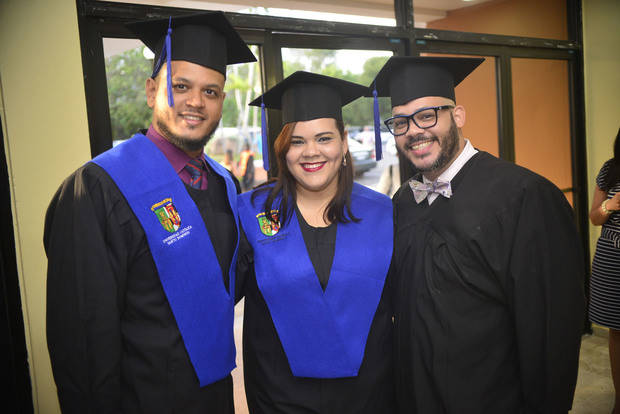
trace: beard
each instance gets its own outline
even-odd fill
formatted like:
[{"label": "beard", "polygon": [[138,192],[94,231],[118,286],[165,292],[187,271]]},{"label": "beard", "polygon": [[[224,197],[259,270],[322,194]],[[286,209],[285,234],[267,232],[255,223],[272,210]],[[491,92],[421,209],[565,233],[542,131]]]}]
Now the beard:
[{"label": "beard", "polygon": [[208,142],[218,126],[219,122],[214,124],[211,128],[204,136],[199,139],[189,139],[173,133],[167,126],[165,122],[160,117],[156,122],[163,136],[167,138],[167,140],[177,147],[187,152],[195,152],[204,149],[204,147]]},{"label": "beard", "polygon": [[[450,113],[451,121],[450,129],[447,134],[440,139],[437,135],[425,136],[424,134],[420,134],[408,137],[405,147],[409,147],[416,144],[421,141],[425,141],[430,139],[439,143],[441,150],[436,160],[432,164],[425,166],[418,166],[414,164],[416,170],[423,173],[439,170],[443,168],[453,161],[458,150],[459,142],[459,137],[458,130],[453,117]],[[397,145],[397,149],[406,159],[407,157]]]}]

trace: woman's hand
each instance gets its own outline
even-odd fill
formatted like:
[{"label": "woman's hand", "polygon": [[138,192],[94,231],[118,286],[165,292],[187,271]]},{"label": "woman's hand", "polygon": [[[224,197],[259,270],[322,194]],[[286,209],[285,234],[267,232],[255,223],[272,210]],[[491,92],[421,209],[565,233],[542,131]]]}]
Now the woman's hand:
[{"label": "woman's hand", "polygon": [[611,211],[615,211],[620,210],[620,192],[615,194],[612,198],[607,201],[606,206],[607,210]]},{"label": "woman's hand", "polygon": [[600,189],[597,184],[594,194],[591,208],[589,216],[593,225],[602,225],[608,220],[612,210],[620,210],[620,193],[616,194],[613,198],[606,202],[606,208],[609,212],[605,212],[602,207],[602,203],[607,199],[607,192]]}]

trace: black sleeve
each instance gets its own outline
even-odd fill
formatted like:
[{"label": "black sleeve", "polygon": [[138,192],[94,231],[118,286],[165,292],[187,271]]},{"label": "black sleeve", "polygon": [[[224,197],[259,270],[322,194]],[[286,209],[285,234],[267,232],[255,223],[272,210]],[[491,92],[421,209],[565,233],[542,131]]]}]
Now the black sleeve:
[{"label": "black sleeve", "polygon": [[574,222],[572,209],[561,192],[548,182],[529,189],[525,195],[519,212],[513,212],[517,219],[512,245],[509,268],[509,281],[512,285],[512,303],[524,399],[531,412],[542,413],[558,413],[570,410],[576,384],[580,344],[585,314],[584,277],[584,258]]},{"label": "black sleeve", "polygon": [[235,298],[237,302],[245,296],[245,288],[247,279],[253,276],[254,269],[253,250],[240,223],[239,222],[240,236],[238,255],[235,286]]},{"label": "black sleeve", "polygon": [[252,179],[254,178],[254,159],[253,155],[250,155],[247,162],[246,172],[246,176]]},{"label": "black sleeve", "polygon": [[[236,304],[243,296],[243,291],[245,283],[245,269],[246,268],[242,267],[243,271],[241,272],[239,271],[240,267],[238,264],[236,273],[235,302]],[[247,251],[250,247],[244,232],[239,221],[239,236],[238,259],[238,263],[242,259],[248,254]],[[238,180],[230,170],[228,172],[234,183],[238,195],[241,193],[241,188],[240,184]],[[251,255],[251,250],[249,254]]]},{"label": "black sleeve", "polygon": [[48,257],[47,288],[47,341],[60,404],[63,413],[120,413],[120,386],[121,333],[120,326],[121,302],[124,287],[125,249],[120,232],[121,226],[114,214],[114,206],[100,182],[84,172],[84,167],[64,182],[52,200],[46,215],[44,237],[45,250]]},{"label": "black sleeve", "polygon": [[237,193],[238,194],[240,194],[242,192],[241,187],[239,181],[234,175],[231,171],[227,170],[235,185],[235,186]]}]

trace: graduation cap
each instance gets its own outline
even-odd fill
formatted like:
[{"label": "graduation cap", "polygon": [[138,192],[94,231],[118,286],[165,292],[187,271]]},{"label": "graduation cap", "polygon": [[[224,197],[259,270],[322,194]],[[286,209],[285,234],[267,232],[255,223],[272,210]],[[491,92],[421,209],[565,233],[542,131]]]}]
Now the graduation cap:
[{"label": "graduation cap", "polygon": [[483,62],[484,58],[432,57],[391,57],[382,68],[375,78],[371,86],[374,99],[374,114],[375,132],[377,136],[380,126],[378,96],[384,97],[390,96],[392,107],[401,105],[418,98],[429,96],[440,96],[455,100],[454,88],[477,67]]},{"label": "graduation cap", "polygon": [[360,97],[368,94],[368,88],[358,84],[327,76],[303,71],[297,71],[248,104],[254,106],[261,106],[263,153],[265,170],[269,170],[268,159],[268,146],[267,141],[265,108],[282,110],[283,124],[300,121],[305,121],[322,118],[333,118],[337,120],[342,120],[342,107]]},{"label": "graduation cap", "polygon": [[128,28],[155,54],[154,69],[151,77],[155,77],[163,64],[163,59],[166,59],[168,72],[168,95],[169,105],[173,107],[170,60],[182,60],[197,64],[217,71],[226,76],[226,65],[240,63],[257,61],[255,56],[228,21],[222,12],[207,12],[178,17],[143,21],[127,24]]},{"label": "graduation cap", "polygon": [[391,57],[376,76],[372,86],[380,97],[390,96],[392,107],[401,105],[418,98],[429,96],[440,96],[455,100],[454,88],[485,60],[481,58],[436,57]]}]

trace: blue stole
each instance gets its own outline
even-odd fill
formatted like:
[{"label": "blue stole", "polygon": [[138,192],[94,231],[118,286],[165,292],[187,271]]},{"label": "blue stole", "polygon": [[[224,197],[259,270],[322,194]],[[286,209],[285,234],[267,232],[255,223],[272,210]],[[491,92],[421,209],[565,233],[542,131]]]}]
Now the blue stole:
[{"label": "blue stole", "polygon": [[[201,387],[225,378],[235,366],[235,349],[233,335],[235,276],[238,240],[229,271],[230,295],[226,290],[222,276],[222,272],[201,214],[178,176],[163,153],[145,135],[137,134],[130,139],[91,160],[108,173],[124,196],[143,228],[164,290],[183,339],[184,344],[199,380]],[[205,157],[210,169],[225,179],[228,201],[237,223],[238,217],[236,187],[225,169],[209,157]]]},{"label": "blue stole", "polygon": [[[295,211],[283,229],[272,226],[264,218],[262,211],[267,192],[261,192],[252,204],[250,193],[239,195],[239,212],[243,228],[254,251],[254,262],[257,284],[265,300],[294,377],[328,378],[352,377],[357,375],[362,362],[369,332],[383,289],[393,251],[393,225],[392,204],[390,198],[355,183],[352,195],[352,212],[361,222],[338,223],[334,257],[327,288],[323,291],[308,254]],[[279,199],[275,199],[274,208],[278,208]]]}]

